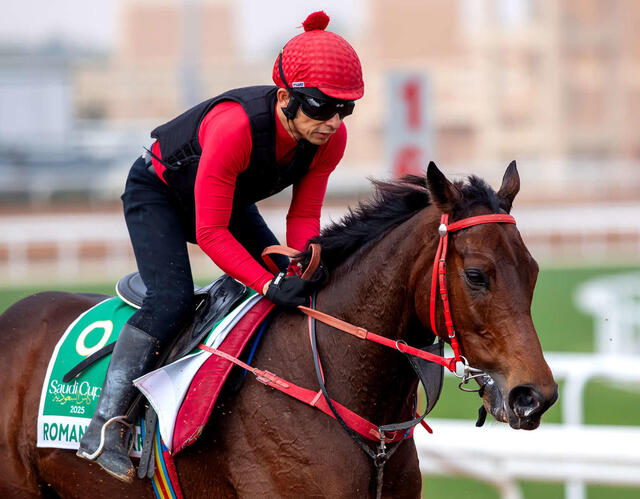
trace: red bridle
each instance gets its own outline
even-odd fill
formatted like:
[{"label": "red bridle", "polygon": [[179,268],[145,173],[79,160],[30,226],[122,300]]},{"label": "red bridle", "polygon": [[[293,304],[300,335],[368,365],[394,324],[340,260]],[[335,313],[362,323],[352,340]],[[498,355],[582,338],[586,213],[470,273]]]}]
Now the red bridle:
[{"label": "red bridle", "polygon": [[441,218],[441,222],[438,230],[440,238],[434,261],[430,300],[430,315],[431,327],[434,334],[440,336],[437,331],[435,316],[436,296],[438,284],[440,288],[440,296],[443,304],[444,316],[448,335],[456,361],[461,361],[460,347],[456,335],[450,308],[447,288],[446,269],[446,258],[448,247],[448,233],[464,229],[476,225],[488,223],[509,223],[516,224],[515,220],[511,215],[503,214],[493,214],[476,216],[467,218],[448,224],[449,214],[442,214]]}]

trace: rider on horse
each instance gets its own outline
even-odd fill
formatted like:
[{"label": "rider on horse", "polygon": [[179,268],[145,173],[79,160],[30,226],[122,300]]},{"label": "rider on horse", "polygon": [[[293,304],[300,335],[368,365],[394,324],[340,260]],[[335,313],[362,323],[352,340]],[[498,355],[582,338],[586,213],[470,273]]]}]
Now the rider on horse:
[{"label": "rider on horse", "polygon": [[[138,393],[132,381],[156,367],[158,355],[191,316],[194,290],[186,242],[197,243],[224,272],[283,306],[303,305],[310,293],[309,284],[296,276],[276,279],[260,261],[263,248],[279,243],[264,221],[254,204],[293,184],[292,200],[287,217],[287,245],[303,251],[309,239],[319,234],[319,220],[328,178],[344,154],[347,133],[342,120],[354,110],[354,101],[362,97],[364,90],[360,61],[352,46],[338,35],[324,30],[330,19],[322,12],[315,12],[303,24],[305,32],[291,39],[277,56],[272,73],[276,86],[254,86],[231,90],[198,105],[152,131],[153,147],[133,163],[122,198],[125,216],[139,271],[148,291],[142,306],[124,325],[115,346],[96,411],[79,445],[78,456],[95,461],[107,472],[124,481],[131,481],[135,470],[129,458],[122,423]],[[287,271],[287,258],[277,256],[274,261],[282,271]]]}]

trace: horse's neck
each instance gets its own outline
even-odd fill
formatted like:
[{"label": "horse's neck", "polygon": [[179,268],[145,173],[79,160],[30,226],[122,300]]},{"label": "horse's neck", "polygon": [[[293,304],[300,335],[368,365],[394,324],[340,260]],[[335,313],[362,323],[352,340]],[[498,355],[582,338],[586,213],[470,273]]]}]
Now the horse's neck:
[{"label": "horse's neck", "polygon": [[[394,339],[405,339],[410,324],[414,321],[412,280],[418,255],[423,253],[423,243],[416,235],[417,221],[414,217],[389,233],[370,248],[360,254],[355,255],[333,272],[331,282],[319,295],[318,302],[319,309],[376,333]],[[380,424],[409,418],[413,401],[411,396],[415,389],[417,381],[407,360],[397,351],[366,341],[358,340],[340,332],[324,333],[319,329],[320,348],[330,390],[334,387],[341,392],[337,399],[363,416]]]},{"label": "horse's neck", "polygon": [[337,314],[345,320],[356,323],[386,337],[404,340],[408,325],[414,318],[413,301],[419,275],[430,268],[437,243],[434,238],[425,237],[425,227],[431,217],[418,214],[391,231],[367,249],[354,255],[332,272],[331,280],[321,293],[319,308],[329,313]]}]

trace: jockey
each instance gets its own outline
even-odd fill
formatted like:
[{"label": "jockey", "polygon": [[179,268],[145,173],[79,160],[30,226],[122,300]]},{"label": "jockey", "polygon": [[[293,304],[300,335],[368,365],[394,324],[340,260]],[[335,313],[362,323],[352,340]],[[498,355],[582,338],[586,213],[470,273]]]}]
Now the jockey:
[{"label": "jockey", "polygon": [[[354,111],[354,101],[362,97],[364,90],[360,60],[351,45],[338,35],[325,30],[330,18],[323,12],[313,13],[303,22],[304,32],[291,39],[277,56],[273,69],[274,86],[254,86],[231,90],[198,105],[152,131],[153,145],[131,167],[123,197],[124,213],[140,275],[148,290],[142,306],[124,325],[115,346],[99,401],[91,423],[81,439],[78,456],[97,462],[106,471],[120,480],[131,481],[135,473],[123,438],[123,424],[139,392],[131,382],[156,367],[159,353],[191,317],[194,290],[186,242],[197,243],[220,269],[278,304],[294,307],[305,303],[311,291],[307,282],[294,275],[285,279],[276,279],[261,262],[262,249],[278,243],[254,204],[293,184],[292,200],[287,215],[286,244],[303,252],[309,239],[319,234],[319,220],[328,178],[344,154],[347,136],[343,119]],[[287,268],[287,258],[273,258],[283,273]]]}]

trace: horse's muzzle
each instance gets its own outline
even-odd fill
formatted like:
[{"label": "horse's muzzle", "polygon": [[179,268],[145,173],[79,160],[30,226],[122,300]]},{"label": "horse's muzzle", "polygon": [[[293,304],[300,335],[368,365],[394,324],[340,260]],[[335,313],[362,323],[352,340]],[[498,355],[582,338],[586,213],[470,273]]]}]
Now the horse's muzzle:
[{"label": "horse's muzzle", "polygon": [[531,430],[539,426],[542,414],[558,399],[557,385],[549,398],[547,398],[539,391],[533,385],[517,385],[509,392],[508,401],[508,407],[511,411],[507,411],[509,423],[513,428]]},{"label": "horse's muzzle", "polygon": [[489,377],[484,384],[483,403],[488,412],[498,421],[509,423],[512,428],[517,429],[533,430],[539,426],[542,414],[558,399],[557,385],[549,397],[545,397],[535,386],[527,384],[518,385],[510,390],[506,401],[498,384],[494,379]]}]

